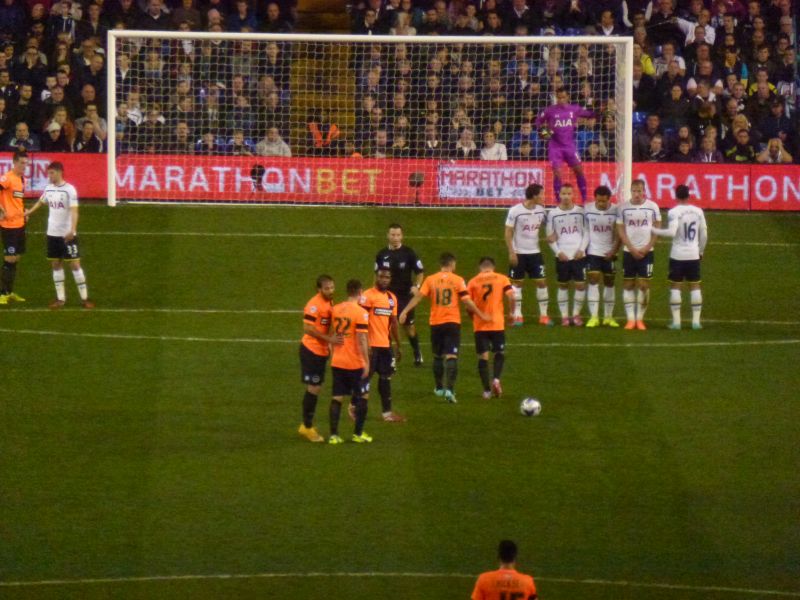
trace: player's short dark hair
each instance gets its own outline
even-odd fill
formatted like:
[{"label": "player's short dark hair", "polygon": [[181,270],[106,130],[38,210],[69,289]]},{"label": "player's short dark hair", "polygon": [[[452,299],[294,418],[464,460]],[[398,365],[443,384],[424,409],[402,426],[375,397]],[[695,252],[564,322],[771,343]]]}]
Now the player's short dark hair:
[{"label": "player's short dark hair", "polygon": [[498,556],[501,562],[506,563],[511,563],[515,562],[518,550],[515,542],[508,540],[501,540],[498,547]]},{"label": "player's short dark hair", "polygon": [[687,200],[690,195],[690,191],[688,186],[684,185],[678,185],[675,189],[675,193],[676,199],[681,200]]},{"label": "player's short dark hair", "polygon": [[375,270],[376,275],[377,274],[382,272],[386,272],[391,274],[391,270],[389,267],[383,266],[377,266]]},{"label": "player's short dark hair", "polygon": [[388,229],[398,229],[403,230],[403,227],[398,223],[394,222],[389,225]]},{"label": "player's short dark hair", "polygon": [[346,287],[348,296],[354,296],[358,294],[362,291],[363,287],[361,282],[357,279],[352,279],[347,281]]},{"label": "player's short dark hair", "polygon": [[479,265],[482,266],[489,264],[494,267],[496,263],[493,257],[489,256],[482,256],[479,260]]},{"label": "player's short dark hair", "polygon": [[14,163],[21,159],[29,157],[26,149],[24,148],[18,148],[14,151],[12,159]]},{"label": "player's short dark hair", "polygon": [[631,184],[631,188],[636,187],[640,187],[644,188],[644,181],[640,179],[634,179]]},{"label": "player's short dark hair", "polygon": [[530,184],[525,190],[525,195],[526,199],[532,199],[538,196],[542,191],[544,189],[542,185],[538,184]]},{"label": "player's short dark hair", "polygon": [[448,266],[456,261],[456,256],[449,252],[443,252],[439,258],[439,262],[440,266]]},{"label": "player's short dark hair", "polygon": [[55,170],[61,172],[65,171],[64,170],[64,165],[59,161],[55,161],[51,163],[47,166],[47,170]]},{"label": "player's short dark hair", "polygon": [[321,274],[323,275],[319,275],[316,281],[316,285],[317,289],[321,289],[325,284],[329,282],[333,282],[334,280],[332,277],[326,274]]},{"label": "player's short dark hair", "polygon": [[612,194],[610,188],[604,185],[602,185],[597,187],[594,191],[594,195],[597,196],[609,196],[609,198]]}]

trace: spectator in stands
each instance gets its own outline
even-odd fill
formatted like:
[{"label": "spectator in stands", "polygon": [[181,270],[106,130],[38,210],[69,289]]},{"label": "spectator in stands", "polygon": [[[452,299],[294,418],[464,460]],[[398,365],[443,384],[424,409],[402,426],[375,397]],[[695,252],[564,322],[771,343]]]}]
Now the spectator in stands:
[{"label": "spectator in stands", "polygon": [[117,105],[117,117],[115,123],[115,127],[116,135],[115,139],[116,149],[118,153],[127,153],[131,151],[132,147],[131,141],[133,137],[132,131],[135,130],[136,124],[131,117],[128,111],[128,106],[126,102],[122,102]]},{"label": "spectator in stands", "polygon": [[656,113],[651,113],[647,116],[645,127],[634,134],[633,147],[633,152],[634,160],[646,160],[650,153],[651,140],[656,134],[660,135],[663,133],[661,129],[660,116]]},{"label": "spectator in stands", "polygon": [[22,5],[12,0],[4,0],[0,6],[0,41],[13,41],[18,38],[21,32],[25,31],[27,18]]},{"label": "spectator in stands", "polygon": [[245,138],[245,135],[243,129],[233,129],[232,136],[229,141],[225,150],[225,154],[233,156],[253,156],[253,150],[251,142]]},{"label": "spectator in stands", "polygon": [[195,144],[195,154],[200,155],[206,155],[206,156],[223,154],[224,148],[217,140],[215,134],[211,131],[204,131],[201,136],[201,139]]},{"label": "spectator in stands", "polygon": [[680,163],[687,163],[694,162],[694,154],[692,151],[692,147],[689,140],[683,139],[679,141],[679,142],[676,150],[669,155],[669,162]]},{"label": "spectator in stands", "polygon": [[140,17],[138,23],[138,29],[158,31],[168,31],[172,29],[169,17],[162,9],[162,0],[147,0],[147,6],[146,10]]},{"label": "spectator in stands", "polygon": [[750,132],[745,128],[741,128],[735,131],[735,143],[725,152],[726,162],[737,163],[754,163],[756,154],[755,150],[750,141]]},{"label": "spectator in stands", "polygon": [[658,80],[667,72],[670,65],[673,61],[676,61],[678,65],[678,74],[683,77],[686,72],[686,64],[684,59],[680,56],[676,54],[676,45],[672,42],[667,42],[662,47],[662,54],[654,60],[655,76]]},{"label": "spectator in stands", "polygon": [[390,151],[390,156],[394,158],[409,158],[413,155],[413,150],[405,133],[394,133],[392,138],[393,142]]},{"label": "spectator in stands", "polygon": [[750,97],[747,102],[745,111],[752,122],[757,124],[766,119],[771,113],[770,105],[775,97],[770,88],[768,82],[761,81],[757,83],[755,94]]},{"label": "spectator in stands", "polygon": [[396,13],[394,26],[389,29],[389,35],[416,35],[416,28],[411,25],[411,17],[409,13],[401,11]]},{"label": "spectator in stands", "polygon": [[533,124],[529,121],[523,121],[520,125],[519,129],[513,136],[509,145],[510,156],[514,159],[520,158],[520,147],[523,142],[528,142],[532,149],[537,144],[537,136],[533,128]]},{"label": "spectator in stands", "polygon": [[15,131],[13,136],[8,141],[6,145],[6,151],[14,151],[17,149],[23,149],[29,152],[40,150],[40,143],[38,137],[30,132],[28,124],[24,122],[18,122],[15,126]]},{"label": "spectator in stands", "polygon": [[93,1],[86,9],[86,15],[85,19],[77,23],[76,32],[76,41],[80,42],[85,39],[94,38],[100,41],[100,45],[104,46],[108,29],[107,25],[101,14],[101,6]]},{"label": "spectator in stands", "polygon": [[0,140],[3,140],[9,128],[10,120],[10,116],[6,108],[7,104],[6,98],[0,95]]},{"label": "spectator in stands", "polygon": [[78,131],[83,131],[83,125],[86,121],[90,121],[94,124],[93,132],[100,140],[104,142],[107,136],[107,123],[105,119],[99,116],[97,104],[88,104],[82,117],[76,119],[75,124]]},{"label": "spectator in stands", "polygon": [[474,133],[472,128],[468,127],[465,127],[460,130],[459,136],[454,149],[454,158],[469,160],[477,160],[480,156],[480,152],[474,141]]},{"label": "spectator in stands", "polygon": [[370,158],[387,158],[391,156],[391,149],[388,132],[385,128],[380,128],[375,131],[364,152],[364,156]]},{"label": "spectator in stands", "polygon": [[177,29],[181,23],[188,23],[190,30],[199,31],[201,27],[202,21],[200,12],[195,6],[195,0],[181,0],[181,5],[172,11],[171,19],[173,28]]},{"label": "spectator in stands", "polygon": [[69,152],[71,149],[70,145],[60,125],[55,121],[51,121],[47,127],[41,141],[42,151],[47,152]]},{"label": "spectator in stands", "polygon": [[421,35],[445,35],[447,32],[447,26],[443,23],[440,20],[439,14],[435,8],[431,8],[425,12],[422,25],[418,29],[418,33]]},{"label": "spectator in stands", "polygon": [[102,153],[104,148],[103,143],[95,133],[95,127],[93,121],[87,120],[79,130],[80,134],[73,144],[72,151],[78,153]]},{"label": "spectator in stands", "polygon": [[255,15],[250,10],[249,5],[247,0],[236,0],[235,5],[235,11],[226,17],[226,30],[232,32],[255,31],[258,25]]},{"label": "spectator in stands", "polygon": [[677,16],[674,11],[673,0],[654,0],[654,9],[649,20],[649,33],[654,44],[664,46],[668,43],[675,45],[680,45],[685,38],[683,33],[678,26],[676,20]]},{"label": "spectator in stands", "polygon": [[680,73],[680,65],[677,60],[672,60],[668,66],[666,73],[657,80],[656,89],[656,102],[661,103],[672,95],[672,89],[675,84],[679,85],[683,91],[685,84],[684,78]]},{"label": "spectator in stands", "polygon": [[769,139],[769,140],[765,149],[757,155],[756,162],[764,164],[787,164],[792,163],[793,159],[792,155],[787,151],[780,138],[776,138]]},{"label": "spectator in stands", "polygon": [[607,36],[619,36],[624,34],[624,31],[621,26],[617,24],[613,11],[609,9],[604,9],[600,14],[600,20],[596,27],[598,35]]},{"label": "spectator in stands", "polygon": [[272,127],[267,130],[266,136],[256,144],[255,154],[259,156],[270,156],[291,157],[291,150],[289,146],[281,137],[277,127]]},{"label": "spectator in stands", "polygon": [[260,66],[262,73],[272,77],[279,89],[287,89],[289,82],[289,65],[285,58],[280,46],[275,42],[268,42],[265,49],[265,56],[263,62]]},{"label": "spectator in stands", "polygon": [[266,14],[266,18],[261,25],[260,30],[266,33],[286,33],[291,32],[292,28],[291,24],[283,17],[279,4],[275,2],[271,2],[267,4]]},{"label": "spectator in stands", "polygon": [[135,142],[135,147],[138,153],[159,153],[164,149],[159,145],[167,138],[167,134],[165,130],[165,120],[161,113],[160,105],[154,104],[149,106],[141,123],[136,129]]},{"label": "spectator in stands", "polygon": [[707,135],[701,138],[700,147],[694,154],[694,162],[699,163],[721,163],[725,162],[724,155],[716,148],[716,140],[714,135]]},{"label": "spectator in stands", "polygon": [[359,18],[355,22],[352,29],[352,33],[364,35],[378,35],[377,16],[376,11],[368,7]]},{"label": "spectator in stands", "polygon": [[41,111],[38,103],[33,95],[33,87],[29,84],[23,84],[19,86],[19,96],[14,106],[10,111],[10,118],[12,123],[25,122],[38,130],[39,118]]},{"label": "spectator in stands", "polygon": [[785,114],[785,105],[784,101],[778,98],[774,98],[770,104],[770,115],[765,117],[759,124],[759,129],[766,138],[780,138],[785,144],[794,138],[795,130],[790,119]]},{"label": "spectator in stands", "polygon": [[442,139],[438,127],[432,124],[426,124],[424,130],[424,136],[419,153],[420,157],[439,159],[449,156],[450,152],[447,144]]},{"label": "spectator in stands", "polygon": [[647,162],[662,162],[666,161],[668,154],[663,143],[663,135],[657,133],[651,137],[647,151],[640,160]]},{"label": "spectator in stands", "polygon": [[113,2],[109,8],[109,22],[113,23],[118,22],[124,23],[126,29],[135,29],[141,21],[143,14],[136,0],[117,0]]},{"label": "spectator in stands", "polygon": [[641,63],[634,62],[632,78],[634,107],[634,111],[650,112],[654,111],[656,107],[655,101],[656,93],[656,83],[653,77],[644,74]]},{"label": "spectator in stands", "polygon": [[47,72],[46,67],[41,61],[39,52],[33,45],[25,50],[21,62],[17,63],[14,73],[14,80],[20,85],[25,84],[29,84],[35,89],[42,89],[45,84],[45,80]]},{"label": "spectator in stands", "polygon": [[195,144],[191,137],[190,125],[184,121],[176,121],[171,138],[168,142],[168,147],[167,151],[172,154],[194,154]]}]

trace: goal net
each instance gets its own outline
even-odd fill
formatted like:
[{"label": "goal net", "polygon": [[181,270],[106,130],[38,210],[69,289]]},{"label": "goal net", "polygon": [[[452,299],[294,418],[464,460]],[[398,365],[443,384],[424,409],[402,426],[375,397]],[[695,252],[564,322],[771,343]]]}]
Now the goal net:
[{"label": "goal net", "polygon": [[[544,184],[548,204],[554,204],[554,177],[591,190],[605,184],[614,192],[627,188],[631,175],[632,104],[632,40],[620,37],[356,36],[349,35],[174,33],[114,30],[108,33],[109,204],[119,201],[417,205],[424,206],[505,206],[519,200],[530,183]],[[544,112],[558,102],[568,105]]]}]

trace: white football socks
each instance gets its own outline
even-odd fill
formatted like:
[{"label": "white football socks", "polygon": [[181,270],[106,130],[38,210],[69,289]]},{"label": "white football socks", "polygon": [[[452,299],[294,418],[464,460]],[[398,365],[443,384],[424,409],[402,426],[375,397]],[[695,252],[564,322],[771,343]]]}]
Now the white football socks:
[{"label": "white football socks", "polygon": [[636,321],[636,290],[630,289],[624,289],[623,292],[623,299],[626,315],[628,321]]},{"label": "white football socks", "polygon": [[606,286],[603,291],[604,303],[604,318],[612,318],[615,306],[615,290],[613,286]]},{"label": "white football socks", "polygon": [[700,289],[695,289],[690,291],[690,297],[692,312],[692,321],[693,325],[700,325],[700,318],[702,307],[702,293]]},{"label": "white football socks", "polygon": [[670,289],[670,306],[673,324],[680,325],[681,319],[681,305],[682,301],[680,289]]},{"label": "white football socks", "polygon": [[85,301],[88,297],[88,291],[86,283],[85,275],[81,267],[80,269],[72,270],[72,274],[78,289],[81,300]]},{"label": "white football socks", "polygon": [[586,296],[586,289],[577,289],[577,287],[574,291],[573,302],[573,310],[572,312],[573,316],[579,316],[582,309]]},{"label": "white football socks", "polygon": [[514,317],[522,317],[522,297],[523,299],[522,289],[520,286],[512,285],[512,289],[515,301],[515,306],[513,314]]},{"label": "white football socks", "polygon": [[549,296],[549,292],[547,287],[536,287],[536,295],[539,306],[539,310],[540,316],[547,316],[548,312]]},{"label": "white football socks", "polygon": [[569,289],[558,288],[557,299],[559,310],[561,314],[562,318],[568,318]]},{"label": "white football socks", "polygon": [[57,300],[64,302],[66,297],[65,296],[65,274],[63,269],[54,270],[52,272],[53,281],[55,286]]},{"label": "white football socks", "polygon": [[587,290],[588,306],[591,318],[598,318],[599,312],[599,299],[600,297],[599,284],[592,284],[590,283]]}]

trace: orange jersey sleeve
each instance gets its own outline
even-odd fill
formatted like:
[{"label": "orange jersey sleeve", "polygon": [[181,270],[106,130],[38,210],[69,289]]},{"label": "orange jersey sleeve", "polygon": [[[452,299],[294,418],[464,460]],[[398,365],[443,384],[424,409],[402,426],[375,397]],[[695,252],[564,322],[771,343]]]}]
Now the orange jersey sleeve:
[{"label": "orange jersey sleeve", "polygon": [[473,314],[473,323],[474,331],[503,331],[505,326],[504,303],[504,297],[508,291],[512,289],[510,279],[502,274],[493,272],[480,273],[471,279],[468,285],[470,297],[479,309],[491,317],[491,321],[484,321]]},{"label": "orange jersey sleeve", "polygon": [[445,323],[461,323],[461,317],[459,303],[460,299],[468,296],[466,284],[461,277],[451,272],[441,272],[428,276],[420,289],[420,293],[428,297],[431,302],[430,325],[437,325]]},{"label": "orange jersey sleeve", "polygon": [[22,178],[11,170],[0,177],[0,203],[5,213],[4,219],[0,220],[0,225],[4,228],[19,228],[25,226],[24,211],[24,183]]},{"label": "orange jersey sleeve", "polygon": [[391,318],[397,316],[397,300],[394,294],[389,291],[383,292],[373,287],[364,292],[359,304],[369,312],[369,343],[370,347],[390,348],[390,330]]},{"label": "orange jersey sleeve", "polygon": [[[319,332],[323,334],[327,334],[331,323],[331,314],[333,307],[332,302],[324,298],[321,294],[317,294],[309,300],[304,309],[303,314],[303,322],[311,325]],[[329,356],[329,348],[328,344],[308,334],[304,334],[302,338],[301,343],[313,353],[322,356]]]},{"label": "orange jersey sleeve", "polygon": [[483,573],[479,576],[472,594],[472,600],[528,600],[537,596],[536,588],[532,577],[518,572],[512,569],[498,569],[500,570]]},{"label": "orange jersey sleeve", "polygon": [[369,324],[369,316],[366,310],[355,302],[347,301],[334,306],[332,314],[332,328],[334,333],[344,336],[344,343],[334,347],[331,365],[338,368],[351,370],[363,369],[366,364],[358,346],[358,334],[368,334]]}]

